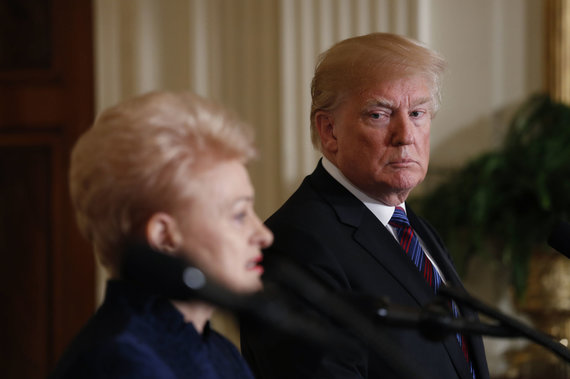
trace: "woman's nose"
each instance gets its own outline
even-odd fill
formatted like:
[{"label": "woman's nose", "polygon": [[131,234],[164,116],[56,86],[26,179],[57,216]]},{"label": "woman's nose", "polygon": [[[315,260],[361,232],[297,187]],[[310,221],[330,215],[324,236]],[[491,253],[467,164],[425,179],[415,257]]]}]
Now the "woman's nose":
[{"label": "woman's nose", "polygon": [[255,238],[255,243],[259,245],[263,249],[268,247],[272,244],[274,239],[273,234],[256,215],[256,230],[254,238]]}]

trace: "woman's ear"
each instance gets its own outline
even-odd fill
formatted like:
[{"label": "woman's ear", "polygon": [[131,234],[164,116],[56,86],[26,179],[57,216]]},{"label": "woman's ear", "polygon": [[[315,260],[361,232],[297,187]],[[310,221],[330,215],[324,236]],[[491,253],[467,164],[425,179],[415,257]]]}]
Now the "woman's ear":
[{"label": "woman's ear", "polygon": [[315,126],[319,134],[323,151],[331,154],[335,154],[338,149],[338,145],[334,125],[334,119],[333,115],[329,112],[325,111],[317,111],[315,114]]},{"label": "woman's ear", "polygon": [[170,215],[166,213],[159,212],[152,215],[146,224],[145,232],[145,236],[148,243],[153,249],[169,254],[173,254],[180,249],[182,242],[182,235],[177,221]]}]

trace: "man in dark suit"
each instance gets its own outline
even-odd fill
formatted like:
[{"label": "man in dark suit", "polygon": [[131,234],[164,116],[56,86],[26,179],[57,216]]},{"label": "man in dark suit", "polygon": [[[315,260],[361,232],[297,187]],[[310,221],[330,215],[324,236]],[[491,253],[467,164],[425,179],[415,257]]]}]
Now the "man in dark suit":
[{"label": "man in dark suit", "polygon": [[[434,300],[438,287],[444,283],[461,288],[461,283],[443,243],[429,224],[414,214],[405,202],[411,190],[423,180],[428,170],[430,126],[439,104],[441,76],[446,62],[436,53],[415,41],[391,34],[376,33],[339,42],[321,56],[312,83],[311,135],[314,144],[322,153],[323,157],[315,170],[289,199],[266,223],[275,234],[275,243],[265,254],[267,261],[280,255],[292,258],[335,290],[373,297],[387,296],[393,303],[419,309]],[[258,378],[402,378],[386,358],[367,350],[359,354],[333,355],[287,336],[245,325],[242,329],[242,352]],[[430,341],[414,329],[388,328],[384,336],[419,375],[432,378],[489,378],[481,337],[450,335],[441,341]],[[472,315],[469,310],[459,308],[463,317]]]}]

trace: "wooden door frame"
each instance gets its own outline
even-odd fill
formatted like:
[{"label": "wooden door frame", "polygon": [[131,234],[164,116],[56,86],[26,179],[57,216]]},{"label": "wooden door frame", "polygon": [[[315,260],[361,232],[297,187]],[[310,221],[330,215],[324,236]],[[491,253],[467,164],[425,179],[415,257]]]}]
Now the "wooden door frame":
[{"label": "wooden door frame", "polygon": [[47,288],[37,289],[45,292],[48,299],[48,326],[47,367],[51,370],[66,347],[95,309],[95,266],[90,244],[80,235],[76,225],[73,208],[70,202],[68,180],[69,157],[71,149],[77,138],[94,120],[94,80],[93,5],[91,0],[50,0],[52,43],[52,56],[51,67],[44,69],[16,70],[0,72],[0,147],[40,147],[48,149],[50,153],[49,213],[48,272]]}]

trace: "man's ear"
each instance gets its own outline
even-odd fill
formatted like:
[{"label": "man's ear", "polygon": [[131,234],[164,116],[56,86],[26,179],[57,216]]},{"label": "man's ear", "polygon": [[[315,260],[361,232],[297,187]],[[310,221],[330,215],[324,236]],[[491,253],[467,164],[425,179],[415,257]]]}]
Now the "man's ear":
[{"label": "man's ear", "polygon": [[153,249],[169,254],[173,254],[180,249],[182,242],[182,235],[177,221],[170,215],[166,213],[159,212],[152,215],[146,224],[145,231],[146,240]]},{"label": "man's ear", "polygon": [[325,111],[317,111],[314,116],[315,126],[320,136],[321,144],[324,152],[335,154],[338,149],[338,145],[336,136],[336,132],[334,126],[334,119],[333,115],[329,112]]}]

